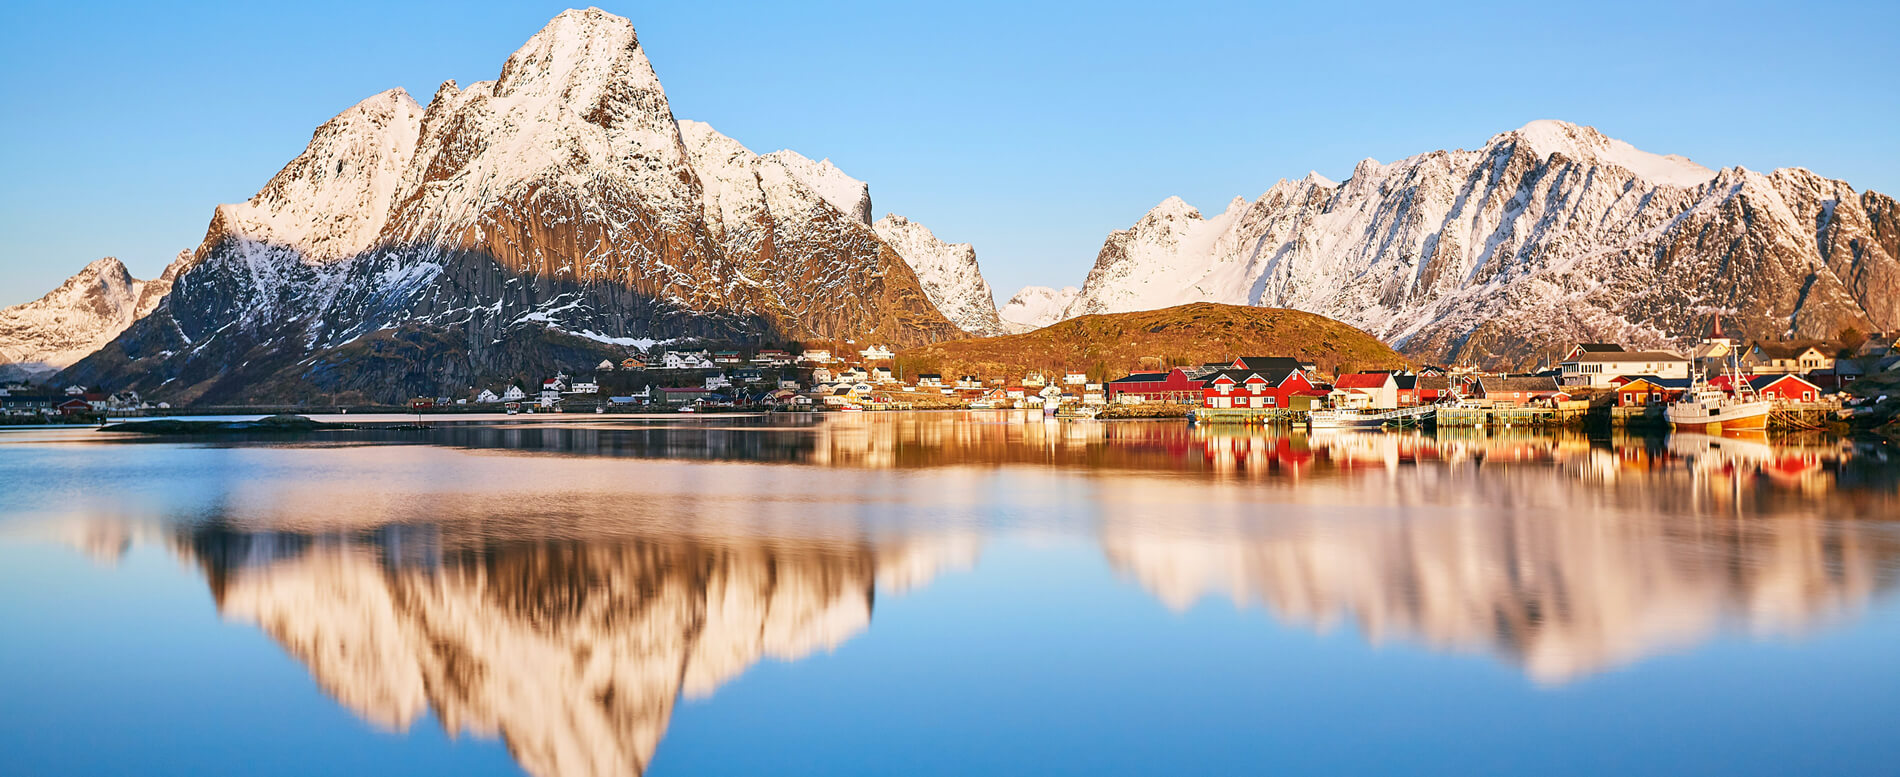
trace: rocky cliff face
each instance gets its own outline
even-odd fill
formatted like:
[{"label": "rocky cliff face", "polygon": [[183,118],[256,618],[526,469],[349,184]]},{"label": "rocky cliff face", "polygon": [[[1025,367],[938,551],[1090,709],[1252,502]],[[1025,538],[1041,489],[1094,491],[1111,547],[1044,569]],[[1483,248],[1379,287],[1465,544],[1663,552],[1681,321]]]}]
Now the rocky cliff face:
[{"label": "rocky cliff face", "polygon": [[1437,151],[1386,164],[1365,159],[1342,184],[1315,175],[1276,184],[1254,202],[1238,199],[1210,219],[1174,197],[1106,240],[1080,296],[1064,315],[1135,310],[1199,300],[1295,308],[1334,317],[1373,332],[1418,359],[1495,366],[1525,366],[1551,347],[1581,339],[1664,345],[1698,333],[1714,313],[1750,337],[1831,337],[1846,325],[1878,330],[1900,326],[1900,232],[1892,198],[1794,168],[1763,174],[1740,168],[1710,170],[1680,157],[1648,154],[1587,127],[1543,120],[1494,137],[1476,151]]},{"label": "rocky cliff face", "polygon": [[373,96],[318,128],[308,148],[245,204],[220,206],[167,304],[73,369],[74,380],[132,387],[182,401],[398,400],[417,394],[457,393],[481,380],[533,375],[581,358],[597,362],[611,348],[684,337],[766,340],[854,337],[906,345],[962,335],[930,303],[914,272],[869,228],[869,190],[829,165],[783,151],[760,158],[703,125],[677,122],[628,20],[591,9],[562,13],[510,57],[495,81],[442,85],[425,110],[400,89]]},{"label": "rocky cliff face", "polygon": [[1023,333],[1044,327],[1064,319],[1066,311],[1075,301],[1081,290],[1075,287],[1065,287],[1060,290],[1044,286],[1027,286],[1016,293],[999,311],[999,316],[1010,333]]},{"label": "rocky cliff face", "polygon": [[992,290],[981,275],[973,245],[966,243],[945,243],[925,226],[895,214],[888,214],[873,225],[878,236],[902,257],[917,275],[932,303],[947,317],[965,331],[982,336],[1005,334],[1005,327],[998,315]]},{"label": "rocky cliff face", "polygon": [[117,336],[135,321],[153,311],[169,291],[179,263],[174,261],[157,280],[143,281],[133,278],[118,258],[106,257],[90,264],[40,299],[0,310],[0,380],[42,379],[81,359]]}]

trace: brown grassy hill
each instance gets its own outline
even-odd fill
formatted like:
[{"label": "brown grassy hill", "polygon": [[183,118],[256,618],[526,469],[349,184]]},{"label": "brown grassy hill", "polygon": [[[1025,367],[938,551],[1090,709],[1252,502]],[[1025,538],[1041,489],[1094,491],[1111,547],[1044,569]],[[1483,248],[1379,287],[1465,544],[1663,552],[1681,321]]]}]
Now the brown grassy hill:
[{"label": "brown grassy hill", "polygon": [[1410,367],[1412,362],[1364,331],[1326,317],[1294,310],[1205,303],[1195,303],[1157,310],[1082,316],[1024,334],[937,343],[900,352],[898,362],[906,375],[935,372],[945,375],[1015,376],[1027,371],[1086,370],[1092,379],[1113,378],[1129,372],[1229,360],[1239,356],[1292,356],[1315,362],[1323,372]]}]

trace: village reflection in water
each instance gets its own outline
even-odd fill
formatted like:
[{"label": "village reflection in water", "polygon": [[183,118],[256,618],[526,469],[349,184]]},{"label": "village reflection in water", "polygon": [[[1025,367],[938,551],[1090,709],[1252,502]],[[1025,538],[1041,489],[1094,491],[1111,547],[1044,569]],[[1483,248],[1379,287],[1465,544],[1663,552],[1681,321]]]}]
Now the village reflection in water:
[{"label": "village reflection in water", "polygon": [[[321,689],[371,725],[401,732],[431,714],[450,732],[505,738],[518,764],[534,775],[640,774],[652,760],[680,698],[704,698],[761,660],[793,661],[838,647],[871,627],[878,602],[959,570],[979,574],[985,544],[1016,529],[1055,529],[1097,546],[1111,568],[1176,611],[1214,600],[1316,631],[1351,628],[1366,640],[1492,656],[1550,687],[1727,635],[1794,636],[1853,618],[1900,579],[1896,466],[1880,448],[1823,439],[1780,441],[1695,437],[1589,439],[1583,435],[1363,433],[1312,436],[1155,422],[1063,423],[939,414],[868,415],[802,426],[707,422],[649,427],[579,424],[443,427],[429,445],[181,446],[178,450],[253,456],[245,475],[198,484],[194,498],[168,505],[96,495],[79,510],[41,506],[36,524],[108,563],[138,541],[160,545],[201,572],[224,619],[254,625],[307,667]],[[707,466],[705,459],[815,466]]]}]

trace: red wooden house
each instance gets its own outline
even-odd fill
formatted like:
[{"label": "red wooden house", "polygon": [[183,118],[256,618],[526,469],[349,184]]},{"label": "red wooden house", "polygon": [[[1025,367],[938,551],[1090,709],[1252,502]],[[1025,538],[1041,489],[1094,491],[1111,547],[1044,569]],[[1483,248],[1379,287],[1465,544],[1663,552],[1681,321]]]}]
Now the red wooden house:
[{"label": "red wooden house", "polygon": [[[1826,393],[1821,387],[1797,374],[1769,374],[1745,376],[1749,386],[1763,398],[1782,403],[1810,403],[1820,401]],[[1733,383],[1733,375],[1721,375],[1709,380],[1710,384],[1727,390]]]},{"label": "red wooden house", "polygon": [[1304,370],[1296,366],[1291,368],[1265,369],[1226,369],[1204,376],[1203,406],[1210,408],[1287,408],[1292,406],[1292,397],[1298,393],[1312,390],[1316,387]]},{"label": "red wooden house", "polygon": [[1177,367],[1167,372],[1136,373],[1111,381],[1107,385],[1108,400],[1113,402],[1124,396],[1140,397],[1143,402],[1171,402],[1189,404],[1201,402],[1203,395],[1204,381],[1189,377],[1183,369]]}]

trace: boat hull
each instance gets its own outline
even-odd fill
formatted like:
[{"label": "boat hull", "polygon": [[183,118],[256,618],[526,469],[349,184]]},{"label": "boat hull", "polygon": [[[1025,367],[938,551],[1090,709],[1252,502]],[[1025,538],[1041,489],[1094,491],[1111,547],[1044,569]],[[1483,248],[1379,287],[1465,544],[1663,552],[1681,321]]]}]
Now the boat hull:
[{"label": "boat hull", "polygon": [[1766,429],[1772,406],[1764,402],[1726,406],[1718,413],[1710,413],[1701,408],[1683,408],[1671,407],[1666,412],[1666,417],[1673,428],[1686,431],[1758,431]]}]

